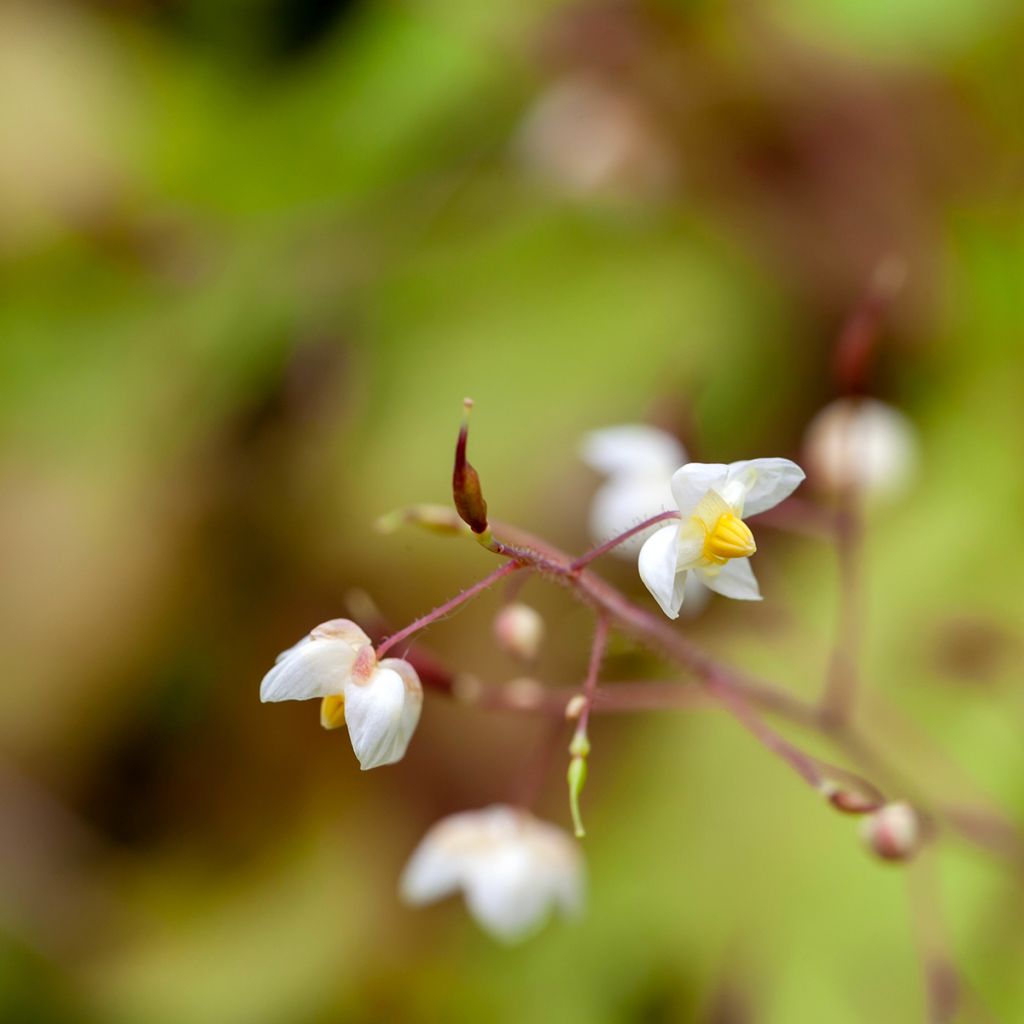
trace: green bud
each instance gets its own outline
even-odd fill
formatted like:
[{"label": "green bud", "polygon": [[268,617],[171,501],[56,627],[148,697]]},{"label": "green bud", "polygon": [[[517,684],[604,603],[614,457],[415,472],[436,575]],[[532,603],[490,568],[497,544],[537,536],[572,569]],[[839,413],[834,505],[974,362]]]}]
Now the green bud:
[{"label": "green bud", "polygon": [[570,807],[576,838],[582,838],[586,835],[582,822],[579,805],[579,798],[586,781],[587,773],[587,762],[583,757],[578,755],[573,757],[570,762],[567,774],[567,778],[569,789]]}]

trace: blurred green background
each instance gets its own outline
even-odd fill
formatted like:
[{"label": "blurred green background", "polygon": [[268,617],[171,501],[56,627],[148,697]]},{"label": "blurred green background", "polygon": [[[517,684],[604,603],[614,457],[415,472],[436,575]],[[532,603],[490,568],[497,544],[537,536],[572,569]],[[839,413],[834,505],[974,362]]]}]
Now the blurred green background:
[{"label": "blurred green background", "polygon": [[[508,799],[535,752],[539,723],[473,711],[429,694],[421,726],[403,763],[361,776],[344,734],[323,732],[310,705],[260,706],[257,683],[276,653],[364,590],[397,627],[491,569],[491,557],[473,545],[414,533],[374,534],[375,516],[403,503],[445,500],[462,396],[477,400],[471,452],[493,513],[580,551],[594,477],[577,462],[579,436],[595,426],[647,419],[678,430],[708,460],[797,454],[806,421],[837,392],[830,370],[836,334],[882,259],[900,257],[909,277],[887,320],[872,390],[908,413],[921,431],[922,472],[911,495],[876,518],[867,543],[869,726],[928,793],[1024,815],[1022,611],[1024,188],[1024,9],[1009,0],[556,3],[401,0],[5,0],[0,7],[0,627],[6,674],[0,698],[0,1016],[4,1021],[229,1024],[413,1021],[903,1022],[925,1019],[925,996],[902,870],[871,860],[855,833],[725,717],[711,712],[598,720],[586,797],[589,914],[509,951],[477,932],[456,900],[421,912],[398,904],[397,873],[426,827],[445,813]],[[813,695],[827,661],[836,600],[834,556],[825,544],[765,532],[758,563],[764,604],[718,603],[684,630],[730,659]],[[936,860],[946,940],[971,991],[962,1020],[1024,1021],[1022,874],[952,841]],[[539,678],[566,686],[587,666],[588,615],[562,592],[532,581],[523,593],[549,620]],[[430,631],[425,643],[451,664],[497,683],[521,673],[490,641],[495,595]],[[618,642],[605,677],[671,676],[664,666]],[[538,812],[567,824],[562,763],[553,766]],[[643,601],[633,567],[614,562],[606,573]],[[961,766],[943,768],[921,736]]]}]

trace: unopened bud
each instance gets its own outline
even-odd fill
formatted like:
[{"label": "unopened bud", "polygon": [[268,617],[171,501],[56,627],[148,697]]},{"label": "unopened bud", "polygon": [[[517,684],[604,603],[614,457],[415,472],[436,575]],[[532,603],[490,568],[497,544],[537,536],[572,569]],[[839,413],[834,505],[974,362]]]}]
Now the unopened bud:
[{"label": "unopened bud", "polygon": [[805,438],[805,461],[813,481],[826,490],[840,493],[855,490],[871,497],[895,496],[911,482],[917,463],[917,443],[914,428],[903,414],[896,409],[874,399],[840,399],[823,408],[810,423]]},{"label": "unopened bud", "polygon": [[458,435],[452,481],[454,503],[460,517],[476,535],[486,534],[488,527],[487,506],[483,496],[478,474],[467,458],[466,452],[468,436],[468,419],[472,404],[471,399],[464,399],[465,412],[463,422]]},{"label": "unopened bud", "polygon": [[876,812],[863,820],[861,827],[862,837],[870,849],[881,858],[894,861],[908,860],[916,853],[920,838],[920,830],[918,818],[913,808],[905,802],[895,802],[886,805]]},{"label": "unopened bud", "polygon": [[579,798],[586,781],[587,773],[587,763],[585,757],[577,755],[571,759],[567,774],[567,780],[569,789],[570,807],[576,837],[581,838],[585,836],[585,830],[582,823],[579,804]]},{"label": "unopened bud", "polygon": [[524,603],[514,602],[504,606],[495,618],[493,626],[495,638],[502,649],[513,656],[531,662],[537,655],[544,633],[544,621],[537,611]]},{"label": "unopened bud", "polygon": [[586,698],[581,694],[575,694],[567,703],[565,710],[565,717],[569,720],[574,720],[579,718],[586,704]]}]

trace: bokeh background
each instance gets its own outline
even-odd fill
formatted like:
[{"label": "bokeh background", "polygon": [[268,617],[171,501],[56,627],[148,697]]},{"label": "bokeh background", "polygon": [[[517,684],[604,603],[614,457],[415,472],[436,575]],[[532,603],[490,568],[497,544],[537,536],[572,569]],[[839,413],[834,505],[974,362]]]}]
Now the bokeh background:
[{"label": "bokeh background", "polygon": [[[509,950],[478,933],[456,900],[421,912],[400,906],[395,880],[424,829],[442,814],[510,798],[536,754],[539,725],[431,697],[406,760],[361,776],[344,734],[320,731],[311,705],[260,706],[257,683],[275,655],[318,622],[374,604],[398,627],[491,569],[477,546],[418,533],[375,534],[374,519],[399,504],[445,500],[462,396],[477,400],[471,450],[493,512],[579,551],[595,478],[576,457],[584,430],[643,419],[677,430],[707,460],[797,453],[807,420],[837,392],[834,341],[880,268],[903,267],[907,283],[885,314],[869,388],[910,415],[921,435],[921,472],[909,495],[873,518],[866,547],[868,727],[930,794],[1024,815],[1022,544],[1024,205],[1024,10],[1011,0],[480,2],[473,0],[6,0],[0,6],[0,627],[0,1018],[14,1022],[317,1024],[336,1021],[533,1021],[902,1022],[926,1019],[925,988],[904,870],[870,858],[851,820],[832,813],[723,715],[707,712],[597,720],[586,801],[589,914]],[[718,603],[684,628],[709,647],[808,696],[820,687],[836,612],[836,566],[828,545],[768,531],[759,537],[763,606]],[[952,841],[932,860],[925,940],[948,946],[970,993],[958,1020],[1024,1021],[1022,870]],[[522,593],[549,621],[538,678],[564,686],[583,677],[590,622],[563,592],[532,581]],[[492,683],[522,674],[490,640],[496,594],[429,632],[432,652]],[[670,670],[620,641],[611,652],[606,678],[671,677]],[[537,809],[566,825],[563,763],[555,762]],[[613,562],[606,573],[643,601],[632,567]]]}]

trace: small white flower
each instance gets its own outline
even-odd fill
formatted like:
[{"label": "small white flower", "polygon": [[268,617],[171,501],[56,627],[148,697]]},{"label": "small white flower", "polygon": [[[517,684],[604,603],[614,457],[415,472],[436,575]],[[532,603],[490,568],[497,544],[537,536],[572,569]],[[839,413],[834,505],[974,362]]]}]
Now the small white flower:
[{"label": "small white flower", "polygon": [[[646,519],[675,507],[670,484],[673,472],[686,461],[686,454],[681,444],[672,435],[648,425],[630,424],[595,430],[584,436],[580,454],[587,465],[608,478],[595,494],[590,511],[590,533],[599,543],[624,532]],[[655,526],[613,548],[613,554],[626,558],[635,556],[645,539],[655,531]]]},{"label": "small white flower", "polygon": [[909,420],[898,410],[874,399],[838,399],[822,409],[809,424],[805,440],[805,453],[812,480],[833,491],[855,489],[872,497],[896,497],[912,480],[917,464],[917,442],[915,430]]},{"label": "small white flower", "polygon": [[538,652],[543,638],[545,627],[543,618],[535,609],[521,602],[511,602],[503,607],[496,616],[493,625],[495,637],[502,649],[515,657],[528,661],[534,660]]},{"label": "small white flower", "polygon": [[260,691],[261,701],[268,702],[321,698],[321,723],[327,730],[347,725],[352,746],[363,770],[399,761],[403,756],[418,722],[422,705],[422,688],[414,667],[400,659],[384,659],[378,663],[369,637],[353,622],[342,618],[319,625],[306,637],[278,656],[274,667],[263,678]]},{"label": "small white flower", "polygon": [[760,600],[759,589],[747,557],[756,551],[752,533],[741,517],[767,511],[789,496],[804,478],[804,473],[795,463],[781,457],[722,464],[689,463],[672,476],[671,488],[681,521],[658,530],[644,543],[637,562],[641,578],[668,617],[676,618],[683,603],[688,575],[697,575],[705,586],[726,597],[743,600]]},{"label": "small white flower", "polygon": [[584,882],[582,858],[576,843],[563,830],[539,820],[522,810],[500,804],[446,817],[430,829],[406,865],[400,884],[401,895],[406,902],[416,905],[431,903],[462,890],[470,913],[482,928],[499,940],[514,943],[541,928],[555,907],[568,915],[576,915],[582,909]]}]

